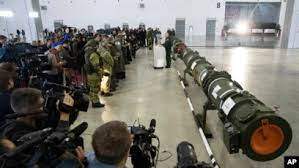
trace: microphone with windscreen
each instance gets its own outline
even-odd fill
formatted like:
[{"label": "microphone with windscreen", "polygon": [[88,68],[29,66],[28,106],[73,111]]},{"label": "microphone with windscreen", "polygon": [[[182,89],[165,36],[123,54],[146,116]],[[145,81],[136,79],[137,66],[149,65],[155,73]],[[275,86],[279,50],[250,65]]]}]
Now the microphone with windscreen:
[{"label": "microphone with windscreen", "polygon": [[73,129],[68,133],[68,137],[72,139],[73,139],[80,136],[88,127],[88,123],[86,122],[82,122],[82,123]]},{"label": "microphone with windscreen", "polygon": [[150,123],[149,130],[149,132],[154,133],[155,131],[156,124],[156,120],[154,119],[152,119]]}]

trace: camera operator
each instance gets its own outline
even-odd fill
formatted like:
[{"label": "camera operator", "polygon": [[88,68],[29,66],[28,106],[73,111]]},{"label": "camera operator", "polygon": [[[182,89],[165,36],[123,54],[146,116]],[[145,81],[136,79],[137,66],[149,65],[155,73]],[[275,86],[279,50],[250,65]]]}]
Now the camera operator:
[{"label": "camera operator", "polygon": [[46,74],[47,74],[47,78],[49,82],[51,82],[61,84],[63,83],[62,70],[63,63],[59,58],[57,49],[53,48],[54,49],[50,49],[47,54],[48,58],[48,61],[50,65],[50,70],[47,70],[43,72]]},{"label": "camera operator", "polygon": [[[44,102],[41,92],[39,90],[31,88],[21,88],[14,91],[11,96],[11,106],[15,113],[35,113],[24,117],[20,117],[15,120],[7,125],[2,132],[2,139],[11,141],[13,143],[17,146],[22,144],[17,140],[25,135],[42,129],[47,126],[48,117],[43,110],[43,106]],[[55,131],[57,133],[52,135],[59,135],[59,133],[63,134],[69,130],[69,116],[72,111],[74,101],[71,96],[66,94],[64,100],[58,103],[58,108],[60,112],[60,119]],[[82,167],[82,165],[74,155],[66,151],[58,151],[62,152],[58,159],[58,165],[66,166],[71,165],[71,167]],[[35,152],[34,148],[24,151],[24,154],[29,154],[26,156],[32,156]],[[50,166],[52,160],[46,161]],[[44,163],[38,163],[42,165],[46,163]]]},{"label": "camera operator", "polygon": [[71,83],[72,79],[74,73],[73,68],[76,68],[76,58],[72,56],[70,47],[68,43],[70,42],[64,40],[63,45],[59,46],[58,49],[60,60],[61,58],[64,63],[64,65],[63,65],[66,81],[67,84]]},{"label": "camera operator", "polygon": [[5,57],[7,53],[7,51],[5,47],[5,42],[6,44],[7,37],[3,35],[0,35],[0,62],[6,59],[5,58]]},{"label": "camera operator", "polygon": [[[3,136],[15,143],[17,146],[18,144],[17,140],[24,135],[44,128],[46,125],[47,119],[47,115],[43,115],[44,113],[43,109],[44,101],[42,97],[41,91],[31,88],[21,88],[14,91],[11,96],[11,107],[15,113],[36,113],[36,114],[18,118],[6,127],[3,132]],[[64,112],[60,112],[60,121],[56,129],[56,130],[60,131],[67,130],[69,127],[68,119],[69,121],[69,114]],[[71,97],[68,98],[71,99]],[[59,103],[62,104],[64,103]]]},{"label": "camera operator", "polygon": [[14,112],[17,113],[27,113],[36,112],[36,115],[32,115],[24,117],[18,118],[6,127],[3,132],[4,137],[12,141],[17,145],[17,140],[24,135],[28,133],[36,131],[42,128],[42,125],[40,125],[42,120],[39,116],[43,111],[43,99],[40,91],[36,89],[28,88],[20,88],[22,89],[17,89],[12,93],[11,98],[11,106]]},{"label": "camera operator", "polygon": [[13,111],[10,105],[10,98],[11,92],[14,87],[14,79],[16,76],[16,67],[13,65],[15,64],[7,63],[1,63],[0,66],[0,108],[0,126],[2,126],[5,122],[5,118],[4,120],[5,115],[13,113]]},{"label": "camera operator", "polygon": [[60,46],[59,51],[59,57],[63,59],[63,61],[65,61],[67,69],[68,68],[72,68],[76,63],[76,58],[71,55],[71,49],[68,43],[68,41],[64,41],[62,46]]},{"label": "camera operator", "polygon": [[6,42],[7,38],[6,36],[2,35],[0,35],[0,48],[2,48],[3,47],[5,42]]},{"label": "camera operator", "polygon": [[[102,125],[96,129],[92,136],[92,145],[94,152],[87,153],[88,167],[91,168],[124,168],[126,164],[127,159],[129,155],[129,152],[132,141],[131,135],[126,124],[126,123],[118,121],[112,121]],[[79,149],[77,152],[80,157]],[[82,149],[81,151],[81,157],[82,155]]]}]

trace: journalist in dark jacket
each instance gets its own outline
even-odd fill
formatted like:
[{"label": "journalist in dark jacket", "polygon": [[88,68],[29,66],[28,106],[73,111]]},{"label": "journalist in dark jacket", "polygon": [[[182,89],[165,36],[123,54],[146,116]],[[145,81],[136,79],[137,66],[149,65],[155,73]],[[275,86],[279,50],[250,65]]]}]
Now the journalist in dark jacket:
[{"label": "journalist in dark jacket", "polygon": [[165,36],[166,36],[165,43],[162,45],[165,47],[166,53],[166,61],[167,63],[166,68],[170,68],[171,66],[171,50],[173,39],[173,37],[171,31],[168,30]]},{"label": "journalist in dark jacket", "polygon": [[10,104],[10,99],[11,91],[14,86],[14,78],[15,74],[6,70],[1,68],[3,64],[0,64],[0,103],[0,126],[2,126],[5,122],[5,117],[8,113],[9,114],[13,113],[13,111]]},{"label": "journalist in dark jacket", "polygon": [[[17,140],[27,134],[28,134],[42,129],[49,126],[47,125],[48,118],[43,109],[44,100],[40,91],[36,89],[30,88],[20,88],[14,90],[11,95],[11,106],[15,114],[22,113],[24,114],[35,113],[27,116],[19,117],[15,120],[9,123],[1,132],[1,139],[5,139],[10,141],[17,146],[21,145],[24,143]],[[59,155],[58,160],[49,158],[38,163],[42,167],[83,167],[83,166],[74,155],[71,154],[62,148],[61,150],[56,151],[56,154]],[[73,111],[73,106],[74,100],[66,93],[63,98],[66,99],[58,104],[58,108],[60,112],[60,118],[57,127],[55,128],[55,132],[57,135],[66,133],[69,129],[69,115]],[[36,148],[30,148],[18,153],[25,154],[22,159],[19,164],[24,165],[18,167],[24,167],[25,164],[29,163],[30,159],[36,153]]]}]

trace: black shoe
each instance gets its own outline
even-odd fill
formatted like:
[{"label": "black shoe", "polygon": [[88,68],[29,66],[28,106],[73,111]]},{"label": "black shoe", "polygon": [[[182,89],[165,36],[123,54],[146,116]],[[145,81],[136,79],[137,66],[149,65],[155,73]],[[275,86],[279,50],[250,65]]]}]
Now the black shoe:
[{"label": "black shoe", "polygon": [[170,66],[166,66],[166,68],[172,68]]},{"label": "black shoe", "polygon": [[101,108],[105,106],[106,105],[99,102],[96,103],[92,103],[92,107],[95,108]]},{"label": "black shoe", "polygon": [[104,93],[103,96],[106,97],[110,97],[114,95],[111,93]]}]

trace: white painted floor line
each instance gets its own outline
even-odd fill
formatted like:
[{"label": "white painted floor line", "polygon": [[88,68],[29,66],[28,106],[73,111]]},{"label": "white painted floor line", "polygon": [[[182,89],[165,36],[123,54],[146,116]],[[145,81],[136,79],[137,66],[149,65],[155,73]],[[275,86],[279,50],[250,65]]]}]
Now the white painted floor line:
[{"label": "white painted floor line", "polygon": [[[210,146],[204,133],[201,127],[199,125],[199,129],[198,129],[202,139],[204,143],[204,145],[209,156],[211,160],[212,165],[213,163],[214,168],[220,168],[220,167],[217,162],[216,159],[215,159]],[[191,100],[187,94],[186,94],[187,95],[185,95],[190,109],[192,113],[194,112],[194,108],[192,103]],[[179,76],[180,82],[182,87],[184,91],[185,92],[187,93],[186,90],[185,86],[183,82],[179,71],[177,71],[177,73]]]}]

